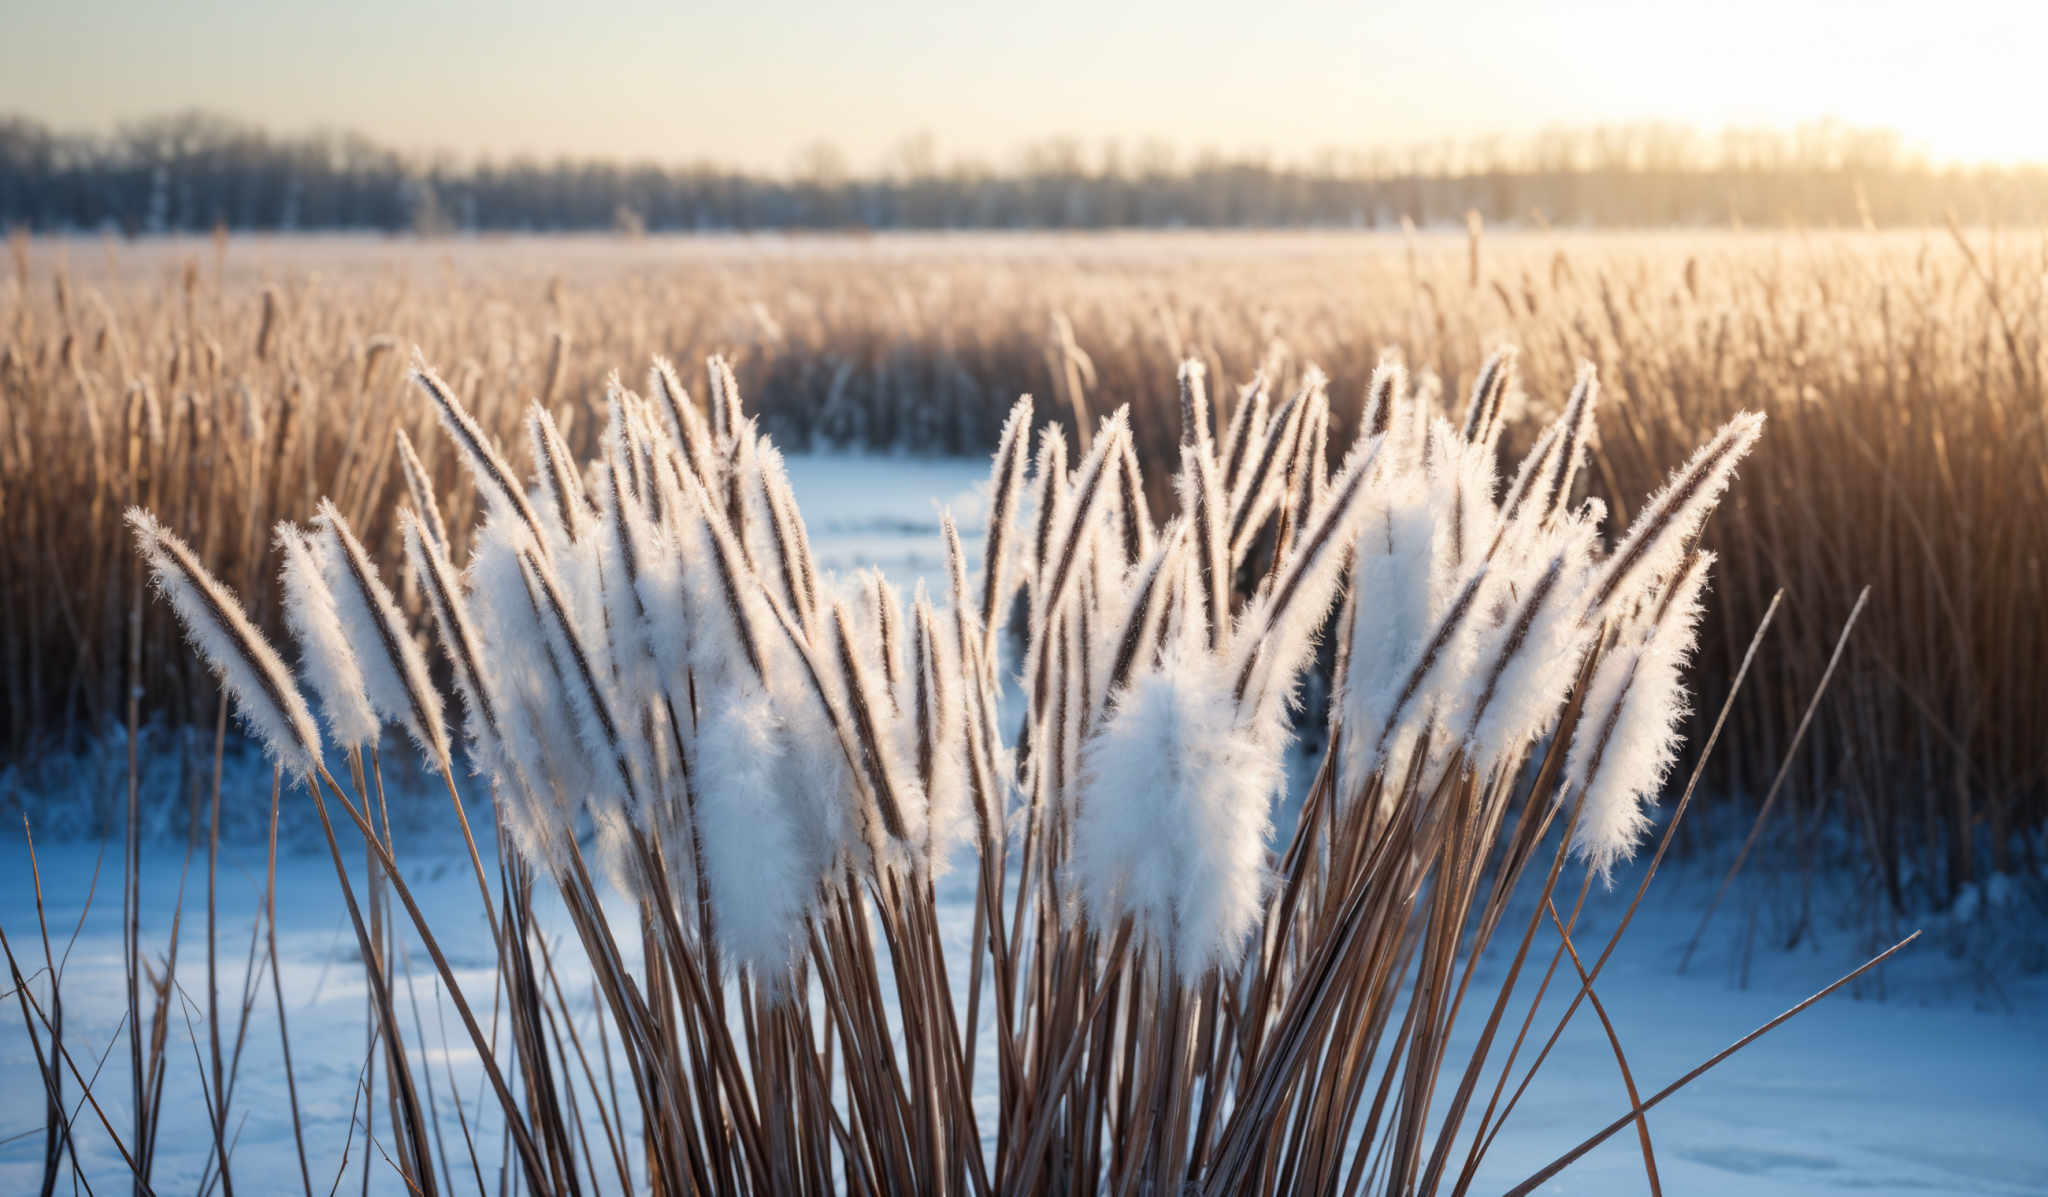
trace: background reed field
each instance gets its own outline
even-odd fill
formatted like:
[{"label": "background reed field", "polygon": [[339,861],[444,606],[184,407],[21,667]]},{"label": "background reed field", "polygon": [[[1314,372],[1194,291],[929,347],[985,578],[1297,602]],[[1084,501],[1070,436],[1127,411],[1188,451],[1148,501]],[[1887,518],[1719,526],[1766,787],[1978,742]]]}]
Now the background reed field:
[{"label": "background reed field", "polygon": [[[95,742],[133,720],[212,729],[219,691],[145,585],[120,523],[123,507],[142,503],[176,528],[273,636],[282,626],[270,529],[330,496],[389,578],[402,576],[397,502],[407,487],[393,432],[408,432],[464,558],[479,499],[405,375],[416,345],[524,472],[522,413],[538,397],[579,460],[597,456],[606,375],[665,354],[683,367],[725,354],[763,430],[789,451],[847,446],[933,454],[987,454],[1020,392],[1082,447],[1100,416],[1128,402],[1131,443],[1163,515],[1180,436],[1174,363],[1205,362],[1221,422],[1259,369],[1290,394],[1311,362],[1330,376],[1331,447],[1349,444],[1369,377],[1385,353],[1396,353],[1454,417],[1488,353],[1511,344],[1530,403],[1511,417],[1503,448],[1517,458],[1570,391],[1579,360],[1598,366],[1606,397],[1584,484],[1622,528],[1669,470],[1741,409],[1766,413],[1770,428],[1701,543],[1719,557],[1697,662],[1698,712],[1718,712],[1765,607],[1784,590],[1777,620],[1712,761],[1701,803],[1750,815],[1768,806],[1758,842],[1809,862],[1848,843],[1891,907],[1949,900],[1970,881],[2028,867],[2048,804],[2048,434],[2042,320],[2048,239],[2012,233],[1481,233],[1468,233],[467,239],[227,238],[126,243],[14,236],[0,302],[0,748],[14,761]],[[1865,586],[1869,599],[1830,678],[1836,640]],[[421,596],[409,585],[399,599],[419,620]],[[110,794],[96,830],[119,825]]]}]

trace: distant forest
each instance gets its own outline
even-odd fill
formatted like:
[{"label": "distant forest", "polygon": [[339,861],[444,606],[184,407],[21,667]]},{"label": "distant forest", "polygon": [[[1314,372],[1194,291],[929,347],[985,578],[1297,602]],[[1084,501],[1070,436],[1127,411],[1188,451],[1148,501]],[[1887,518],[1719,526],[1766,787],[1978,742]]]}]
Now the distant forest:
[{"label": "distant forest", "polygon": [[107,230],[131,236],[212,231],[649,231],[905,229],[1378,227],[1455,222],[1474,210],[1488,222],[1579,227],[1710,226],[1813,227],[1926,225],[1947,219],[2019,225],[2048,221],[2048,167],[1937,168],[1890,133],[1824,122],[1788,130],[1729,130],[1710,135],[1664,125],[1628,126],[1323,154],[1289,165],[1257,156],[1181,155],[1157,145],[1130,151],[1065,139],[1031,145],[1003,168],[942,161],[928,138],[910,138],[878,170],[857,173],[828,145],[808,150],[785,174],[750,173],[712,166],[569,160],[480,161],[400,152],[353,133],[280,136],[243,122],[204,113],[182,113],[129,124],[107,134],[66,134],[27,118],[0,118],[0,224],[40,232]]}]

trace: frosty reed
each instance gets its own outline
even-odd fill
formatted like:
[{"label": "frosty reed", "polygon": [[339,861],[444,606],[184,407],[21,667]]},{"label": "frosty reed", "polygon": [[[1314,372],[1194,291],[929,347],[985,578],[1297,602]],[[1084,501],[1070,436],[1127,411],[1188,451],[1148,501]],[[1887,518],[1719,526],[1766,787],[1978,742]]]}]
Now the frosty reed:
[{"label": "frosty reed", "polygon": [[[782,1193],[1463,1191],[1558,1034],[1534,1048],[1535,1005],[1567,958],[1583,1001],[1608,956],[1585,963],[1551,894],[1570,872],[1579,901],[1638,845],[1676,749],[1688,658],[1712,564],[1700,531],[1764,423],[1743,414],[1708,439],[1607,545],[1602,503],[1576,500],[1600,405],[1591,367],[1511,475],[1494,472],[1507,417],[1521,402],[1512,352],[1490,357],[1461,412],[1447,412],[1390,360],[1375,371],[1355,437],[1336,445],[1326,380],[1314,369],[1284,395],[1262,374],[1214,413],[1201,364],[1181,366],[1175,514],[1155,521],[1125,408],[1087,429],[1077,452],[1022,399],[1002,428],[978,573],[947,518],[945,593],[902,595],[877,572],[835,578],[819,571],[779,453],[746,414],[729,364],[710,360],[702,404],[659,359],[638,394],[611,380],[599,455],[578,463],[544,404],[531,407],[523,477],[431,368],[412,371],[483,500],[461,565],[430,479],[403,435],[405,577],[429,618],[416,630],[338,507],[276,530],[296,675],[185,543],[139,508],[127,517],[153,578],[285,782],[321,824],[370,982],[392,1124],[387,1162],[421,1193],[484,1182],[474,1146],[452,1150],[421,1084],[427,1065],[393,998],[397,913],[424,946],[482,1064],[527,1190]],[[445,783],[487,917],[510,1032],[492,1030],[415,902],[383,817],[380,743],[394,725]],[[532,911],[537,886],[555,891],[600,995],[597,1033],[577,1030]],[[1291,754],[1290,705],[1323,639],[1334,638],[1335,685],[1321,754]],[[966,935],[942,932],[937,881],[959,867],[975,892]],[[1308,783],[1290,832],[1276,839],[1273,816],[1291,767]],[[1505,974],[1474,986],[1476,962],[1499,933],[1515,944]],[[503,855],[487,868],[468,810],[486,810]],[[1547,919],[1560,941],[1535,984],[1530,950]],[[223,1181],[231,1158],[225,1101],[212,1108]],[[454,714],[416,633],[425,630],[453,686]],[[1526,874],[1539,898],[1520,926],[1507,919]],[[1459,1019],[1484,1026],[1470,1050],[1448,1046]],[[996,1102],[978,1111],[976,1075],[992,1067]],[[607,894],[638,912],[629,925],[605,917]]]}]

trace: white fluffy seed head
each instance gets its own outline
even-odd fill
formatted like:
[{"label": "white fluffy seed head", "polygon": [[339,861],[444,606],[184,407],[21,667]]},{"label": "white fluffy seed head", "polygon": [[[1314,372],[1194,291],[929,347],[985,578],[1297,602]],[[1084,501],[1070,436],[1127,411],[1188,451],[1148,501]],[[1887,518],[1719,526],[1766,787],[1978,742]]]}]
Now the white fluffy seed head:
[{"label": "white fluffy seed head", "polygon": [[713,355],[707,362],[707,378],[711,396],[712,430],[720,447],[729,454],[733,445],[742,438],[741,425],[744,419],[741,397],[735,375],[728,360],[723,355]]},{"label": "white fluffy seed head", "polygon": [[1018,399],[1005,423],[992,464],[988,529],[979,590],[981,623],[990,638],[997,623],[1005,618],[1018,576],[1013,567],[1019,531],[1016,516],[1023,498],[1032,406],[1029,395]]},{"label": "white fluffy seed head", "polygon": [[496,699],[488,692],[479,644],[463,584],[423,521],[411,510],[401,510],[400,519],[407,554],[423,593],[464,704],[466,737],[473,753],[472,768],[487,770],[510,763],[494,760],[501,732],[497,725]]},{"label": "white fluffy seed head", "polygon": [[1241,388],[1220,453],[1218,462],[1226,489],[1233,493],[1249,461],[1255,460],[1262,451],[1267,430],[1270,389],[1268,372],[1262,369],[1252,381]]},{"label": "white fluffy seed head", "polygon": [[1394,426],[1397,410],[1406,400],[1408,385],[1407,373],[1397,354],[1389,353],[1382,355],[1368,384],[1361,414],[1361,435],[1373,436],[1390,434]]},{"label": "white fluffy seed head", "polygon": [[1503,346],[1489,354],[1476,377],[1465,414],[1462,436],[1468,442],[1492,445],[1499,426],[1500,406],[1513,379],[1516,350],[1510,346]]},{"label": "white fluffy seed head", "polygon": [[1590,599],[1595,615],[1618,610],[1643,590],[1672,575],[1681,564],[1686,549],[1729,485],[1738,464],[1760,438],[1765,418],[1761,413],[1741,413],[1720,429],[1644,506],[1601,570]]},{"label": "white fluffy seed head", "polygon": [[815,591],[807,537],[788,485],[782,454],[763,437],[748,458],[748,470],[741,483],[746,503],[746,527],[750,538],[749,553],[773,598],[808,627],[814,623]]},{"label": "white fluffy seed head", "polygon": [[1295,678],[1307,665],[1346,566],[1352,559],[1369,506],[1367,497],[1374,458],[1381,442],[1375,437],[1356,445],[1331,485],[1330,498],[1300,533],[1273,586],[1261,594],[1241,622],[1251,633],[1237,638],[1233,661],[1246,715],[1255,725],[1279,735],[1279,717],[1293,693]]},{"label": "white fluffy seed head", "polygon": [[696,797],[695,817],[703,851],[703,874],[717,937],[727,959],[773,986],[783,982],[804,936],[804,924],[830,860],[819,861],[806,847],[805,821],[811,814],[795,802],[783,775],[788,731],[766,693],[756,690],[747,696],[727,695],[707,715],[695,740],[693,787]]},{"label": "white fluffy seed head", "polygon": [[1544,552],[1533,552],[1513,563],[1500,563],[1482,604],[1485,620],[1476,637],[1473,669],[1446,714],[1447,725],[1463,742],[1480,773],[1519,762],[1529,746],[1551,728],[1562,708],[1591,636],[1578,614],[1590,568],[1592,527],[1582,523],[1565,523],[1545,538]]},{"label": "white fluffy seed head", "polygon": [[1341,789],[1353,794],[1379,765],[1379,736],[1394,710],[1407,674],[1435,621],[1436,606],[1433,593],[1435,520],[1419,478],[1411,474],[1390,474],[1368,491],[1352,572],[1351,624],[1342,709],[1345,755]]},{"label": "white fluffy seed head", "polygon": [[641,760],[627,740],[639,729],[629,721],[635,714],[622,709],[604,667],[606,658],[600,654],[590,623],[579,620],[565,597],[563,585],[542,555],[529,549],[518,553],[517,564],[558,687],[550,698],[567,709],[580,736],[586,759],[592,763],[597,784],[587,791],[586,805],[597,812],[611,809],[624,797],[625,809],[636,819],[645,815],[648,787]]},{"label": "white fluffy seed head", "polygon": [[773,639],[768,599],[748,564],[745,552],[725,517],[718,498],[689,477],[682,478],[685,496],[675,535],[683,562],[702,562],[702,568],[680,571],[694,625],[690,639],[690,666],[709,684],[718,684],[722,679],[761,678],[766,667],[766,644]]},{"label": "white fluffy seed head", "polygon": [[700,480],[708,483],[715,471],[711,463],[712,434],[703,416],[666,359],[657,357],[649,371],[649,387],[664,418],[664,425],[682,461]]},{"label": "white fluffy seed head", "polygon": [[564,542],[580,541],[589,518],[585,492],[574,459],[551,414],[543,404],[536,400],[529,408],[526,429],[541,501],[537,508],[550,530]]},{"label": "white fluffy seed head", "polygon": [[1499,513],[1493,499],[1496,486],[1493,453],[1488,445],[1466,443],[1446,421],[1439,420],[1434,424],[1428,473],[1431,503],[1438,513],[1437,543],[1435,548],[1438,594],[1449,588],[1450,579],[1487,553],[1498,529]]},{"label": "white fluffy seed head", "polygon": [[381,723],[366,694],[364,679],[318,558],[319,550],[303,531],[286,521],[275,529],[275,540],[283,559],[282,578],[286,623],[299,650],[301,672],[312,688],[330,736],[344,751],[363,749],[377,739]]},{"label": "white fluffy seed head", "polygon": [[[596,773],[563,694],[570,679],[559,674],[524,577],[519,558],[535,544],[524,524],[494,515],[480,527],[469,570],[471,602],[481,654],[479,665],[503,726],[502,750],[542,797],[588,793],[596,789]],[[512,812],[524,818],[513,829],[524,845],[553,844],[567,831],[567,802],[537,801]],[[503,779],[516,794],[518,776]]]},{"label": "white fluffy seed head", "polygon": [[1239,725],[1229,670],[1198,644],[1184,644],[1171,649],[1165,663],[1135,680],[1083,750],[1080,801],[1073,833],[1071,871],[1082,911],[1105,934],[1129,916],[1139,937],[1170,956],[1182,982],[1192,982],[1212,967],[1227,967],[1238,959],[1259,917],[1266,881],[1265,862],[1269,804],[1280,783],[1279,752]]},{"label": "white fluffy seed head", "polygon": [[315,520],[319,563],[346,638],[354,649],[369,700],[380,718],[404,726],[428,761],[437,765],[449,757],[441,695],[431,681],[422,651],[401,615],[396,602],[343,517],[330,501],[323,500]]},{"label": "white fluffy seed head", "polygon": [[644,553],[635,582],[641,609],[645,614],[648,644],[657,673],[670,688],[682,686],[700,652],[696,640],[707,632],[702,621],[716,617],[702,613],[702,585],[713,567],[701,557],[704,541],[694,500],[686,493],[679,474],[665,469],[657,471],[656,486],[662,521],[645,527]]},{"label": "white fluffy seed head", "polygon": [[1423,641],[1413,661],[1401,673],[1399,689],[1377,736],[1382,755],[1422,741],[1426,732],[1435,736],[1431,760],[1437,760],[1437,750],[1443,748],[1442,722],[1444,714],[1471,677],[1476,661],[1476,650],[1483,618],[1479,598],[1486,593],[1491,571],[1483,562],[1468,574]]},{"label": "white fluffy seed head", "polygon": [[1040,570],[1048,567],[1046,561],[1055,551],[1056,530],[1063,521],[1068,487],[1066,438],[1063,430],[1058,424],[1048,424],[1042,429],[1032,477],[1031,544],[1025,546],[1027,579],[1034,588],[1034,605]]},{"label": "white fluffy seed head", "polygon": [[1182,446],[1180,468],[1175,483],[1182,511],[1189,522],[1189,555],[1197,583],[1192,593],[1196,607],[1186,615],[1187,620],[1199,619],[1203,634],[1212,646],[1219,646],[1228,638],[1229,626],[1229,513],[1216,464],[1201,446]]},{"label": "white fluffy seed head", "polygon": [[923,826],[923,796],[904,757],[905,744],[877,671],[870,663],[848,601],[836,599],[830,612],[828,658],[833,679],[828,682],[834,702],[845,711],[872,816],[869,834],[879,866],[907,863],[903,849],[915,847],[910,832]]},{"label": "white fluffy seed head", "polygon": [[1536,515],[1547,524],[1568,506],[1574,483],[1595,439],[1597,407],[1600,393],[1596,369],[1590,362],[1581,362],[1573,391],[1559,420],[1561,441],[1557,454],[1558,466],[1547,493],[1537,496]]},{"label": "white fluffy seed head", "polygon": [[612,674],[623,705],[637,710],[655,701],[660,687],[652,644],[654,637],[641,594],[640,579],[662,542],[635,491],[622,485],[622,473],[615,464],[601,471],[599,533],[601,565],[598,574],[603,614],[603,629],[608,646]]},{"label": "white fluffy seed head", "polygon": [[519,519],[539,537],[541,524],[497,447],[486,435],[447,384],[430,368],[416,347],[411,377],[432,402],[438,417],[456,442],[464,460],[475,479],[488,507]]},{"label": "white fluffy seed head", "polygon": [[171,603],[188,638],[233,699],[237,713],[277,766],[294,779],[309,775],[319,761],[321,740],[311,713],[283,661],[248,619],[239,602],[202,567],[188,545],[161,526],[146,510],[130,507],[125,517],[157,588]]},{"label": "white fluffy seed head", "polygon": [[1631,856],[1649,822],[1644,806],[1656,797],[1676,756],[1682,722],[1689,709],[1682,672],[1694,646],[1701,601],[1711,560],[1698,553],[1676,580],[1677,589],[1659,621],[1630,631],[1602,660],[1594,674],[1566,762],[1563,801],[1580,801],[1580,813],[1573,835],[1573,850],[1596,875],[1608,880],[1614,864]]},{"label": "white fluffy seed head", "polygon": [[910,709],[917,736],[914,758],[926,797],[925,852],[934,876],[944,874],[953,850],[965,837],[970,825],[966,752],[967,718],[967,689],[972,675],[963,662],[952,630],[959,625],[936,614],[920,581],[913,600],[912,700]]},{"label": "white fluffy seed head", "polygon": [[1229,517],[1225,544],[1227,559],[1233,567],[1243,559],[1276,503],[1280,501],[1313,387],[1321,386],[1321,373],[1312,366],[1302,389],[1295,394],[1271,417],[1267,437],[1258,456],[1248,461],[1228,492],[1227,505]]}]

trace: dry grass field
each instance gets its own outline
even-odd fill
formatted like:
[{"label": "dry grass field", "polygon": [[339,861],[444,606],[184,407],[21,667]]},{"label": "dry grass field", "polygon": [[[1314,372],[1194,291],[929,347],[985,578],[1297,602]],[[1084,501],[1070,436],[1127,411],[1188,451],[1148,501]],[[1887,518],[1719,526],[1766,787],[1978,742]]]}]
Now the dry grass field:
[{"label": "dry grass field", "polygon": [[[395,504],[406,488],[392,432],[408,431],[457,536],[474,523],[477,494],[404,376],[416,345],[524,471],[526,403],[541,398],[580,460],[596,456],[608,372],[633,385],[656,353],[698,372],[707,354],[726,354],[763,429],[788,450],[844,445],[926,453],[987,453],[1015,396],[1027,391],[1083,445],[1097,418],[1128,401],[1132,442],[1165,513],[1179,424],[1173,365],[1186,356],[1206,362],[1221,421],[1257,370],[1289,393],[1311,362],[1330,375],[1331,446],[1347,445],[1374,365],[1393,351],[1457,414],[1487,353],[1510,344],[1533,408],[1511,424],[1504,447],[1517,458],[1590,360],[1605,384],[1600,433],[1583,486],[1609,503],[1618,529],[1672,467],[1740,409],[1765,412],[1770,427],[1703,542],[1720,557],[1701,638],[1699,711],[1717,711],[1753,630],[1778,589],[1784,603],[1714,758],[1713,801],[1774,806],[1761,834],[1778,843],[1850,828],[1893,903],[1945,899],[1971,879],[2012,868],[2048,809],[2048,439],[2042,318],[2048,246],[2039,236],[1934,230],[1918,234],[1165,235],[651,239],[233,239],[128,243],[14,238],[0,300],[0,739],[15,758],[155,716],[212,728],[220,695],[145,584],[120,524],[123,507],[140,502],[162,515],[274,633],[280,624],[270,529],[330,496],[394,579],[403,554]],[[1838,637],[1866,586],[1869,596],[1830,679]]]}]

